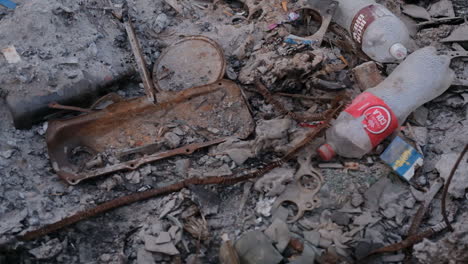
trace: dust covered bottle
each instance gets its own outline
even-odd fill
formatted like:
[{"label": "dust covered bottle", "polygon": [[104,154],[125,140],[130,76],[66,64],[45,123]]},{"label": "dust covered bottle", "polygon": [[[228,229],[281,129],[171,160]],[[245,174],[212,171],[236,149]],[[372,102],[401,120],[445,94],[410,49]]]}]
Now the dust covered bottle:
[{"label": "dust covered bottle", "polygon": [[408,115],[418,107],[442,94],[451,84],[454,78],[454,72],[449,68],[450,58],[444,55],[437,55],[435,47],[427,47],[416,51],[407,57],[385,80],[375,87],[367,90],[355,98],[349,106],[332,122],[332,126],[326,131],[326,143],[317,150],[323,160],[330,160],[337,154],[344,157],[353,158],[360,158],[371,150],[394,131],[404,122]]},{"label": "dust covered bottle", "polygon": [[409,42],[409,31],[403,22],[385,7],[372,0],[337,0],[339,3],[338,9],[334,17],[335,22],[349,31],[352,37],[357,44],[361,46],[362,51],[372,59],[379,62],[386,63],[395,62],[404,59],[407,55],[407,46]]}]

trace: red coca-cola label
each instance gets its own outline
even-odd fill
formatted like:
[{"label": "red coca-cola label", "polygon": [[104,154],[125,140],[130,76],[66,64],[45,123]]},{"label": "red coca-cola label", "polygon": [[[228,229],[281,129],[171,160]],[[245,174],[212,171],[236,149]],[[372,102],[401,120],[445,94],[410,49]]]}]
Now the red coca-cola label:
[{"label": "red coca-cola label", "polygon": [[381,17],[388,16],[395,16],[388,10],[380,5],[369,5],[358,12],[355,16],[351,24],[350,32],[353,38],[358,44],[362,44],[362,40],[365,32],[368,27],[377,19]]},{"label": "red coca-cola label", "polygon": [[398,122],[397,118],[393,112],[383,100],[376,96],[368,92],[364,92],[353,100],[350,106],[348,106],[344,111],[356,118],[364,116],[362,123],[364,128],[368,135],[373,147],[377,145],[394,131],[398,126]]}]

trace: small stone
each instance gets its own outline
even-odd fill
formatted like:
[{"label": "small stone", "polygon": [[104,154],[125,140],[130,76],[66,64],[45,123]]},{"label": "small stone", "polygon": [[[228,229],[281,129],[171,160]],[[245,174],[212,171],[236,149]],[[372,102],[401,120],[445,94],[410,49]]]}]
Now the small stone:
[{"label": "small stone", "polygon": [[331,246],[333,242],[333,241],[324,237],[320,237],[319,243],[319,247],[323,248],[327,248]]},{"label": "small stone", "polygon": [[289,168],[279,167],[281,168],[276,168],[262,176],[260,179],[258,179],[254,186],[255,190],[259,192],[265,192],[267,196],[276,196],[282,193],[285,189],[287,183],[292,181],[295,173],[295,169]]},{"label": "small stone", "polygon": [[181,128],[177,127],[173,129],[172,132],[179,136],[184,136],[185,134],[185,133]]},{"label": "small stone", "polygon": [[372,250],[379,248],[383,245],[379,243],[374,243],[371,241],[359,241],[355,247],[355,255],[357,259],[362,259],[368,255]]},{"label": "small stone", "polygon": [[8,159],[12,157],[14,150],[8,149],[10,150],[7,150],[0,152],[0,156],[1,156],[6,159]]},{"label": "small stone", "polygon": [[267,236],[260,231],[256,230],[257,231],[251,231],[243,234],[242,237],[237,240],[235,244],[235,247],[243,264],[275,264],[279,263],[284,259],[281,255],[273,246]]},{"label": "small stone", "polygon": [[267,217],[268,217],[272,214],[271,213],[272,206],[277,197],[268,198],[264,197],[266,198],[261,198],[257,201],[256,208],[255,207],[256,212],[262,216]]},{"label": "small stone", "polygon": [[214,134],[218,134],[220,131],[220,130],[216,128],[212,128],[210,127],[206,129],[208,130],[208,131]]},{"label": "small stone", "polygon": [[311,245],[316,246],[318,246],[319,245],[321,236],[319,232],[317,231],[305,231],[304,233],[303,231],[304,237],[304,239],[308,241]]},{"label": "small stone", "polygon": [[388,219],[390,219],[396,216],[397,213],[394,207],[389,207],[383,211],[382,214],[383,215]]},{"label": "small stone", "polygon": [[304,245],[304,249],[301,255],[297,258],[290,262],[288,263],[293,264],[306,264],[315,263],[316,250],[313,248],[307,245]]},{"label": "small stone", "polygon": [[160,232],[158,236],[157,237],[157,241],[154,242],[157,244],[162,244],[170,242],[172,240],[170,235],[169,232]]},{"label": "small stone", "polygon": [[239,166],[241,165],[249,158],[255,157],[252,151],[248,149],[230,149],[225,151],[225,153]]},{"label": "small stone", "polygon": [[98,49],[95,42],[93,42],[88,46],[87,51],[88,55],[93,58],[97,56],[98,52]]},{"label": "small stone", "polygon": [[425,8],[416,5],[410,4],[408,5],[403,5],[403,9],[402,12],[407,15],[414,18],[422,19],[427,20],[431,20],[430,14],[429,14]]},{"label": "small stone", "polygon": [[145,249],[152,252],[156,252],[168,255],[176,255],[180,254],[176,247],[175,247],[173,243],[170,243],[158,244],[158,238],[154,236],[150,235],[145,235]]},{"label": "small stone", "polygon": [[289,246],[291,248],[297,252],[299,252],[299,253],[304,251],[304,244],[300,239],[293,237],[290,239]]},{"label": "small stone", "polygon": [[276,218],[273,222],[264,232],[266,236],[270,238],[272,241],[276,242],[276,247],[280,253],[284,251],[289,243],[291,237],[290,234],[288,227],[286,223],[280,219]]},{"label": "small stone", "polygon": [[342,226],[345,226],[349,224],[351,219],[349,215],[349,214],[341,212],[336,212],[331,215],[331,220],[335,223]]},{"label": "small stone", "polygon": [[417,126],[413,127],[412,127],[414,134],[414,138],[413,138],[417,143],[417,144],[421,146],[425,146],[427,143],[428,134],[428,130],[426,127],[422,127]]},{"label": "small stone", "polygon": [[166,140],[167,145],[171,148],[175,148],[179,146],[181,141],[180,137],[176,134],[172,132],[169,132],[164,135],[164,139]]},{"label": "small stone", "polygon": [[166,14],[162,13],[160,13],[156,18],[154,22],[155,26],[156,26],[161,30],[157,33],[159,33],[166,28],[169,24],[169,20]]},{"label": "small stone", "polygon": [[361,194],[360,194],[356,192],[355,192],[352,194],[351,201],[352,206],[357,207],[359,207],[362,203],[363,205],[364,200]]},{"label": "small stone", "polygon": [[289,214],[289,210],[283,206],[279,205],[277,209],[273,212],[272,219],[279,219],[285,222],[286,222]]},{"label": "small stone", "polygon": [[352,70],[354,77],[355,80],[361,91],[364,91],[368,89],[376,86],[384,80],[384,78],[378,69],[376,63],[371,61],[372,62],[366,62],[356,67]]},{"label": "small stone", "polygon": [[142,247],[140,247],[137,252],[137,264],[152,264],[156,263],[155,260],[155,259],[152,253],[147,251]]},{"label": "small stone", "polygon": [[109,254],[103,254],[100,256],[100,260],[104,262],[108,262],[111,260],[112,256]]},{"label": "small stone", "polygon": [[175,168],[177,175],[183,177],[187,176],[188,168],[190,167],[191,161],[190,159],[180,159],[175,162]]},{"label": "small stone", "polygon": [[141,176],[139,172],[139,171],[136,170],[126,174],[126,178],[130,183],[135,184],[139,184],[141,181]]},{"label": "small stone", "polygon": [[173,210],[176,204],[176,201],[177,200],[173,199],[171,200],[165,204],[164,208],[163,208],[159,218],[161,219],[163,218],[169,213]]},{"label": "small stone", "polygon": [[49,259],[54,257],[58,255],[63,249],[63,247],[59,239],[55,238],[46,242],[44,245],[40,246],[29,251],[34,257],[40,260]]},{"label": "small stone", "polygon": [[189,185],[189,188],[193,194],[191,198],[196,203],[200,209],[202,214],[205,216],[216,214],[218,213],[220,202],[221,200],[218,194],[202,186],[193,185]]},{"label": "small stone", "polygon": [[420,106],[413,112],[412,117],[412,118],[417,125],[421,126],[425,126],[428,118],[429,111],[426,107],[422,106]]},{"label": "small stone", "polygon": [[411,196],[407,199],[405,199],[404,205],[405,207],[410,209],[413,208],[416,202],[415,198]]},{"label": "small stone", "polygon": [[433,4],[432,4],[429,10],[429,14],[433,17],[455,17],[455,14],[452,2],[449,0],[442,0]]}]

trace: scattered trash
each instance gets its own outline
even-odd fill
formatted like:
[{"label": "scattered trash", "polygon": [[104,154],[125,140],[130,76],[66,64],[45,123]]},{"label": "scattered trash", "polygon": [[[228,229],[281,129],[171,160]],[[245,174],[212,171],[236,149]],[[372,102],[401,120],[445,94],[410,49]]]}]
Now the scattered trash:
[{"label": "scattered trash", "polygon": [[10,46],[1,50],[4,56],[8,63],[13,64],[21,62],[21,58],[19,54],[17,52],[15,47],[14,46]]},{"label": "scattered trash", "polygon": [[15,9],[17,5],[15,2],[8,0],[0,0],[0,5],[1,5],[10,9]]},{"label": "scattered trash", "polygon": [[222,79],[225,73],[226,63],[223,51],[215,41],[203,36],[191,36],[183,39],[169,46],[161,55],[155,63],[153,71],[153,79],[155,87],[163,91],[181,91],[190,88],[210,84]]},{"label": "scattered trash", "polygon": [[391,143],[380,157],[383,161],[387,163],[399,176],[408,181],[414,176],[415,170],[423,165],[423,158],[421,154],[416,151],[413,147],[400,137],[396,136]]},{"label": "scattered trash", "polygon": [[[192,154],[195,150],[223,142],[226,136],[236,136],[243,139],[250,134],[253,128],[253,122],[239,90],[238,86],[231,82],[223,80],[209,85],[187,89],[166,100],[158,99],[158,104],[154,104],[143,98],[121,101],[108,106],[104,109],[63,121],[56,120],[49,122],[46,136],[49,150],[49,155],[57,174],[70,184],[76,184],[83,180],[123,170],[133,170],[144,164],[177,155]],[[102,155],[106,154],[118,153],[124,149],[133,149],[132,154],[142,152],[145,146],[150,146],[158,137],[158,133],[172,121],[177,120],[189,128],[218,128],[218,133],[210,136],[215,139],[204,142],[190,144],[170,150],[158,152],[151,155],[114,164],[100,164],[96,166],[89,166],[83,165]],[[84,160],[76,160],[77,156],[86,154]],[[79,126],[80,133],[76,133]],[[194,137],[201,137],[195,133]],[[158,129],[154,126],[159,124]]]},{"label": "scattered trash", "polygon": [[349,31],[353,38],[362,48],[363,52],[373,59],[379,62],[393,62],[403,60],[408,54],[407,48],[409,41],[409,33],[404,23],[385,7],[383,5],[377,4],[372,0],[349,1],[345,0],[339,0],[338,10],[335,19],[336,23]]},{"label": "scattered trash", "polygon": [[307,156],[298,157],[298,162],[300,167],[294,176],[294,180],[286,186],[285,191],[276,200],[273,205],[273,210],[277,209],[281,205],[285,202],[293,203],[297,209],[296,214],[286,221],[291,224],[301,218],[306,211],[310,211],[319,207],[320,205],[320,200],[317,196],[317,194],[320,190],[324,181],[323,176],[311,166],[311,155],[305,155]]},{"label": "scattered trash", "polygon": [[[465,260],[465,206],[467,185],[462,183],[466,163],[465,131],[468,124],[465,115],[468,52],[464,48],[468,41],[440,41],[465,26],[463,18],[468,12],[468,4],[461,0],[415,1],[351,1],[299,1],[247,0],[233,1],[141,0],[115,4],[111,1],[23,1],[15,11],[0,8],[0,47],[15,47],[17,63],[0,58],[0,97],[6,95],[7,108],[0,108],[0,150],[0,208],[0,262],[36,261],[117,263],[132,261],[139,264],[162,263],[286,263],[303,264],[316,263],[459,262]],[[328,144],[342,157],[326,163],[320,161],[317,148]],[[27,125],[43,119],[48,121],[25,131],[12,129],[7,110],[11,110],[15,125]],[[83,188],[63,184],[55,175],[72,185],[87,180]],[[401,21],[412,31],[409,39]],[[403,56],[410,53],[403,62],[391,55]],[[97,226],[100,236],[92,235]],[[96,101],[96,95],[108,94]],[[71,226],[65,233],[55,233]]]},{"label": "scattered trash", "polygon": [[[391,75],[376,87],[369,89],[353,100],[352,104],[340,115],[327,132],[327,144],[319,147],[319,153],[323,160],[330,160],[337,154],[345,157],[360,158],[367,153],[393,132],[397,127],[403,123],[409,114],[422,104],[433,99],[443,93],[450,85],[454,77],[454,73],[449,67],[450,57],[436,55],[435,47],[426,47],[413,53],[393,71]],[[405,78],[410,74],[412,78]]]}]

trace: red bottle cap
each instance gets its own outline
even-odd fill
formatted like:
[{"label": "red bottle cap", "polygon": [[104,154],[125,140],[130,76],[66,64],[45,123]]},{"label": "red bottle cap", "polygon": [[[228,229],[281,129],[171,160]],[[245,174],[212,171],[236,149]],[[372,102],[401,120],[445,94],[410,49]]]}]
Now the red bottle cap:
[{"label": "red bottle cap", "polygon": [[335,157],[336,153],[335,152],[330,144],[323,144],[323,145],[319,147],[317,151],[322,160],[326,161],[330,161],[331,160]]}]

